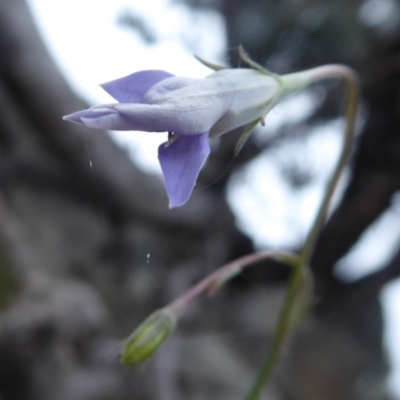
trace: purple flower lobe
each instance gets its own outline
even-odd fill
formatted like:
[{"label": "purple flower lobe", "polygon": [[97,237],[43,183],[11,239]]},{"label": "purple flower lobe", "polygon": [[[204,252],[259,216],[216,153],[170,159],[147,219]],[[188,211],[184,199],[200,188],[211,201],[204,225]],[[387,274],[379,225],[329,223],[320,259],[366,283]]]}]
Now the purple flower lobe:
[{"label": "purple flower lobe", "polygon": [[100,85],[104,90],[120,103],[140,103],[143,97],[148,90],[157,83],[174,75],[162,70],[147,70],[134,73],[122,78],[105,83]]},{"label": "purple flower lobe", "polygon": [[158,156],[164,178],[166,189],[170,200],[169,207],[172,208],[181,206],[187,202],[193,190],[196,180],[203,165],[210,151],[209,140],[209,133],[189,136],[181,136],[171,143],[166,142],[159,147]]}]

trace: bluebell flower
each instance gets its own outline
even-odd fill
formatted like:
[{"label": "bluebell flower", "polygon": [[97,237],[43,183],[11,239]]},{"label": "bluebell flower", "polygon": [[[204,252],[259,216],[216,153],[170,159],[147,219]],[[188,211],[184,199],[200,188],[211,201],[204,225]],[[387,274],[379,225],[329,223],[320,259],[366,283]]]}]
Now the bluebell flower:
[{"label": "bluebell flower", "polygon": [[221,69],[202,79],[176,77],[167,72],[159,70],[149,70],[137,72],[130,75],[101,85],[118,103],[97,106],[65,116],[64,119],[96,129],[119,130],[134,130],[154,132],[168,131],[168,140],[159,146],[158,155],[170,203],[170,208],[182,206],[189,199],[200,171],[210,151],[209,138],[214,138],[241,126],[252,128],[263,119],[272,106],[282,97],[281,82],[275,75],[252,69]]}]

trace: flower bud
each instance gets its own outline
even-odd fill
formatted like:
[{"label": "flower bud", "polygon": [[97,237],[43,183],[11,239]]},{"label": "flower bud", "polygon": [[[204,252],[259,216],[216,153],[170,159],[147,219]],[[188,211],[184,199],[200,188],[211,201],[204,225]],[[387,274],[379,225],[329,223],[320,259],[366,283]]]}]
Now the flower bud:
[{"label": "flower bud", "polygon": [[126,339],[120,355],[120,359],[121,363],[132,368],[151,357],[158,348],[170,335],[175,328],[177,321],[176,317],[167,307],[154,312]]}]

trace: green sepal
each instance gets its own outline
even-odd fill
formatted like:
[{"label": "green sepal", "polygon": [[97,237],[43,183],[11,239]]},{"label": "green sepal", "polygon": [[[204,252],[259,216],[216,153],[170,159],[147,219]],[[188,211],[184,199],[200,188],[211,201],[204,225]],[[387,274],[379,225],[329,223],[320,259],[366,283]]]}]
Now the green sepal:
[{"label": "green sepal", "polygon": [[252,60],[245,50],[243,46],[239,44],[238,49],[239,55],[241,59],[251,67],[266,75],[270,76],[274,78],[278,81],[280,81],[280,76],[268,70],[260,64]]},{"label": "green sepal", "polygon": [[238,156],[239,153],[259,122],[261,121],[261,117],[249,124],[239,138],[234,150],[234,157]]},{"label": "green sepal", "polygon": [[215,71],[219,71],[225,69],[227,69],[227,67],[218,65],[219,64],[210,63],[212,62],[207,61],[199,56],[195,55],[194,56],[195,58],[204,65],[209,68]]}]

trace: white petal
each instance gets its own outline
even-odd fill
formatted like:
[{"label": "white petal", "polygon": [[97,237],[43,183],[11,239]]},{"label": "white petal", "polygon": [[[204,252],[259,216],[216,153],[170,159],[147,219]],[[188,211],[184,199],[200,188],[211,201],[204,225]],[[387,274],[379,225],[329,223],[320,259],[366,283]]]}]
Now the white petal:
[{"label": "white petal", "polygon": [[275,78],[263,74],[258,71],[249,69],[227,69],[212,74],[205,79],[217,82],[218,92],[223,95],[226,101],[230,101],[229,107],[227,112],[211,129],[210,136],[215,137],[239,127],[247,124],[263,116],[280,91],[280,84]]},{"label": "white petal", "polygon": [[217,83],[214,80],[173,77],[160,82],[150,88],[143,98],[141,107],[135,109],[129,105],[125,105],[121,104],[116,106],[118,110],[136,117],[138,112],[143,112],[147,114],[150,119],[159,121],[153,123],[160,126],[164,124],[164,130],[169,130],[177,134],[184,135],[190,135],[201,134],[210,130],[212,126],[228,112],[230,105],[232,101],[219,92]]}]

